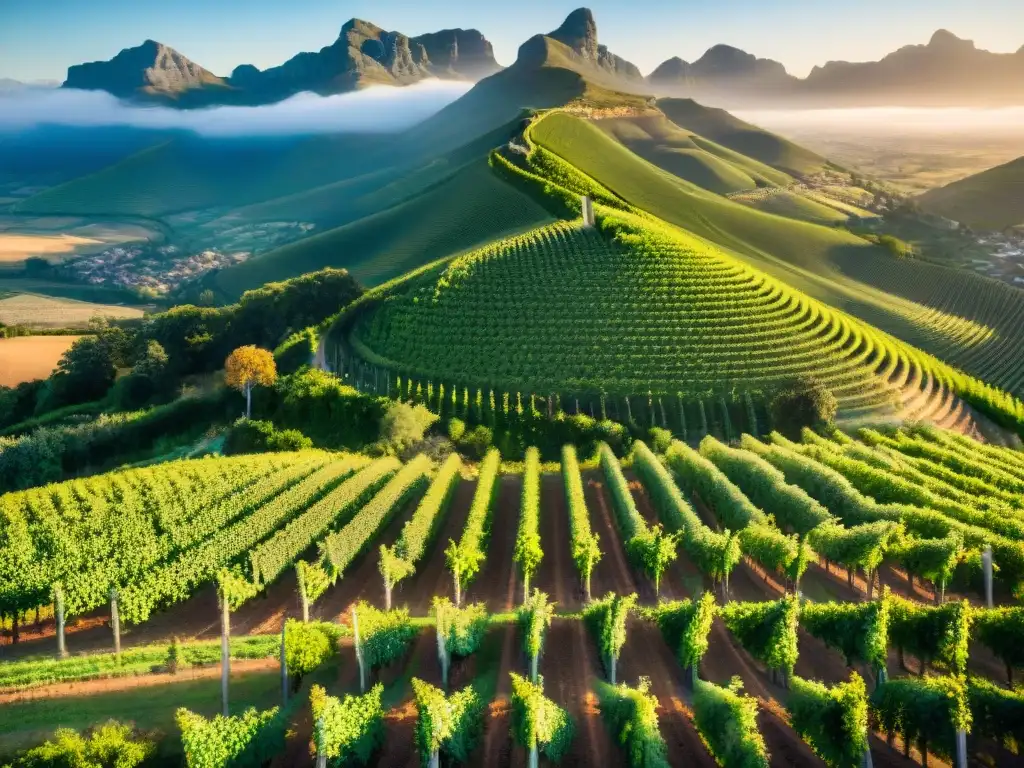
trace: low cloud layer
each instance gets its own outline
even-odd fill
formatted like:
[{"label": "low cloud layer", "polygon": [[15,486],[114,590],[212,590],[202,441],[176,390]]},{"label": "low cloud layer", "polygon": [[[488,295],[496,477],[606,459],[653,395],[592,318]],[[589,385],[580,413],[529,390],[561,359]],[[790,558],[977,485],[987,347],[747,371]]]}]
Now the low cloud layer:
[{"label": "low cloud layer", "polygon": [[971,134],[978,137],[1024,136],[1024,107],[1014,107],[987,109],[979,108],[907,108],[886,107],[876,108],[736,111],[738,116],[757,125],[782,132],[791,131],[805,134],[812,131],[827,133],[854,133],[882,135],[904,134],[945,136],[952,132]]},{"label": "low cloud layer", "polygon": [[353,93],[326,97],[303,93],[276,104],[256,107],[219,107],[191,110],[129,104],[103,92],[71,90],[27,90],[0,94],[0,132],[18,131],[41,125],[90,126],[128,126],[150,129],[175,129],[190,130],[205,136],[227,137],[370,132],[396,132],[410,127],[432,115],[465,93],[472,84],[447,81],[427,81],[407,87],[375,87]]}]

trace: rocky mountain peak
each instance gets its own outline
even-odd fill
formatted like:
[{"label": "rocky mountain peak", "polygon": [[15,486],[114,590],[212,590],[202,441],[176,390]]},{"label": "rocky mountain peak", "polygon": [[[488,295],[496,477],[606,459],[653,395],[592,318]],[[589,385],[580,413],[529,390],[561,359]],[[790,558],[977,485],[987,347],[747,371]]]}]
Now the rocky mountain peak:
[{"label": "rocky mountain peak", "polygon": [[118,96],[130,96],[141,90],[157,94],[172,95],[211,85],[223,85],[223,81],[174,49],[155,40],[147,39],[137,47],[123,49],[112,60],[87,63],[70,67],[64,87],[91,90],[104,90]]},{"label": "rocky mountain peak", "polygon": [[964,48],[971,49],[975,48],[973,41],[962,39],[946,29],[939,29],[933,35],[928,44],[928,48],[949,49],[960,49]]},{"label": "rocky mountain peak", "polygon": [[568,46],[581,56],[596,61],[598,57],[598,39],[596,22],[590,8],[579,8],[568,15],[560,27],[552,32],[548,36]]},{"label": "rocky mountain peak", "polygon": [[652,82],[671,82],[685,79],[690,73],[691,65],[687,62],[679,57],[672,57],[661,64],[650,74],[649,79]]}]

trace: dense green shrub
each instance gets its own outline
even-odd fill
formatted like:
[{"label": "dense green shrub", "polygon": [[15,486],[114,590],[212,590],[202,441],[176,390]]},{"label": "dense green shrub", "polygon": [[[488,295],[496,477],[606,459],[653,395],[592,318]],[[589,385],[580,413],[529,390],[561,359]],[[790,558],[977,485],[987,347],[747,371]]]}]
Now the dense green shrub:
[{"label": "dense green shrub", "polygon": [[544,696],[544,682],[541,676],[536,684],[514,673],[510,673],[512,681],[511,707],[512,711],[512,732],[516,742],[528,750],[534,749],[554,763],[558,763],[568,750],[575,735],[575,726],[567,711]]},{"label": "dense green shrub", "polygon": [[294,429],[277,430],[272,422],[240,418],[232,427],[226,437],[222,452],[227,455],[304,450],[313,446],[312,441],[300,432]]},{"label": "dense green shrub", "polygon": [[632,768],[668,768],[667,746],[660,733],[657,714],[658,704],[657,697],[649,693],[650,683],[649,678],[641,678],[636,688],[630,688],[624,684],[612,685],[600,682],[596,685],[602,716],[625,753],[628,765]]},{"label": "dense green shrub", "polygon": [[773,397],[770,403],[770,412],[773,426],[792,439],[799,439],[802,428],[809,427],[817,431],[827,430],[832,427],[838,408],[838,403],[834,395],[822,382],[812,379],[801,379],[786,386]]},{"label": "dense green shrub", "polygon": [[1024,692],[1007,690],[999,687],[987,680],[972,677],[968,680],[967,693],[972,720],[973,732],[978,736],[991,739],[1009,748],[1019,750],[1024,743]]},{"label": "dense green shrub", "polygon": [[291,375],[280,377],[272,390],[255,393],[254,397],[260,413],[271,414],[273,422],[283,428],[297,429],[314,440],[318,446],[330,448],[361,448],[379,438],[382,420],[388,408],[387,399],[362,394],[333,375],[316,369],[305,369]]},{"label": "dense green shrub", "polygon": [[184,708],[176,710],[175,719],[181,734],[187,768],[259,768],[272,757],[284,751],[285,743],[285,732],[288,722],[287,717],[279,708],[275,707],[261,712],[252,707],[240,715],[227,717],[220,715],[207,719]]},{"label": "dense green shrub", "polygon": [[383,742],[384,735],[382,698],[383,686],[378,684],[365,694],[359,696],[347,695],[342,699],[328,696],[322,687],[314,685],[309,693],[314,726],[314,740],[318,753],[325,753],[329,766],[365,765]]},{"label": "dense green shrub", "polygon": [[317,352],[319,341],[319,336],[315,328],[310,327],[291,335],[274,350],[274,357],[279,375],[288,375],[296,372],[305,366],[311,365]]},{"label": "dense green shrub", "polygon": [[758,703],[755,698],[742,694],[742,683],[737,676],[727,687],[721,687],[707,681],[697,680],[695,684],[693,704],[695,724],[717,762],[724,768],[768,768],[769,763],[766,746],[757,726]]},{"label": "dense green shrub", "polygon": [[642,616],[656,622],[670,647],[676,650],[679,660],[683,667],[691,669],[693,679],[697,678],[697,668],[709,646],[708,638],[714,619],[718,612],[718,607],[711,592],[706,592],[696,600],[673,601],[660,603],[657,607],[642,609]]},{"label": "dense green shrub", "polygon": [[797,632],[799,617],[799,599],[791,595],[779,600],[749,603],[734,602],[721,607],[721,614],[726,626],[749,653],[764,664],[771,672],[781,671],[788,677],[792,676],[798,653]]},{"label": "dense green shrub", "polygon": [[443,756],[446,765],[467,763],[483,733],[485,702],[472,685],[448,696],[441,690],[414,677],[412,683],[418,712],[415,735],[417,748],[424,766],[430,765],[432,756]]},{"label": "dense green shrub", "polygon": [[314,622],[306,623],[292,619],[286,621],[285,640],[285,659],[289,677],[293,679],[293,688],[297,689],[302,677],[311,672],[338,653],[338,643],[342,633],[341,626],[328,622]]},{"label": "dense green shrub", "polygon": [[55,731],[52,738],[40,745],[21,753],[9,768],[134,768],[143,764],[155,751],[154,743],[128,726],[112,720],[81,733],[67,728],[60,728]]},{"label": "dense green shrub", "polygon": [[900,734],[907,744],[917,744],[922,751],[930,750],[947,758],[955,755],[956,732],[960,730],[971,732],[971,721],[966,680],[956,677],[895,678],[877,687],[870,697],[870,710],[879,729],[888,734]]},{"label": "dense green shrub", "polygon": [[464,423],[458,422],[463,425],[463,435],[456,441],[459,447],[468,457],[481,461],[493,444],[494,437],[492,428],[480,424],[466,432]]},{"label": "dense green shrub", "polygon": [[831,768],[860,768],[868,747],[868,711],[866,689],[863,679],[854,671],[849,681],[829,688],[817,682],[793,676],[786,705],[791,717],[791,726],[812,748],[815,753]]}]

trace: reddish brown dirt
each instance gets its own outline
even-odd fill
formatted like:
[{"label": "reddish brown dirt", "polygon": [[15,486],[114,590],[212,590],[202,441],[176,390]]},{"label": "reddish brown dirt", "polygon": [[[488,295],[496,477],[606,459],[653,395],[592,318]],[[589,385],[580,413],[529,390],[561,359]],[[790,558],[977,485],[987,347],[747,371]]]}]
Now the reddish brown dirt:
[{"label": "reddish brown dirt", "polygon": [[682,683],[684,672],[656,626],[648,622],[632,621],[628,628],[627,640],[619,660],[618,675],[621,680],[634,686],[640,676],[651,678],[652,691],[659,699],[659,727],[668,747],[670,766],[714,766],[715,762],[703,744],[694,725],[688,704],[691,696]]},{"label": "reddish brown dirt", "polygon": [[[176,674],[160,673],[98,679],[79,682],[53,684],[13,693],[0,694],[0,704],[5,704],[33,700],[58,698],[66,696],[84,696],[185,682],[198,679],[219,678],[221,674],[220,663],[211,666],[189,668]],[[279,660],[272,658],[266,659],[232,659],[230,673],[232,677],[241,676],[253,672],[279,668]]]},{"label": "reddish brown dirt", "polygon": [[601,719],[597,698],[592,685],[594,678],[604,676],[596,646],[581,621],[556,618],[549,629],[545,644],[545,652],[540,661],[540,673],[544,679],[546,696],[567,709],[576,725],[576,733],[571,749],[560,764],[567,767],[580,766],[616,765],[623,764],[621,752]]},{"label": "reddish brown dirt", "polygon": [[514,744],[510,731],[511,721],[510,704],[511,682],[509,672],[517,670],[522,671],[520,661],[516,646],[517,634],[515,624],[509,623],[502,628],[501,650],[496,679],[496,693],[489,705],[486,718],[483,748],[478,752],[479,760],[473,765],[489,768],[507,768],[512,765],[522,765],[524,762],[522,749]]},{"label": "reddish brown dirt", "polygon": [[464,599],[470,602],[483,601],[491,612],[502,612],[512,610],[522,599],[521,581],[513,556],[521,503],[522,480],[520,476],[508,475],[501,478],[498,496],[492,516],[486,561],[474,580],[465,591]]},{"label": "reddish brown dirt", "polygon": [[540,529],[541,541],[544,557],[535,579],[535,586],[546,593],[557,605],[557,610],[561,612],[578,610],[585,600],[584,589],[571,552],[571,534],[568,516],[568,507],[561,474],[544,474],[541,479],[541,506]]},{"label": "reddish brown dirt", "polygon": [[[215,587],[211,584],[200,589],[189,599],[154,615],[140,626],[122,626],[122,643],[124,648],[169,641],[173,638],[212,638],[220,636],[220,614]],[[344,612],[351,603],[361,598],[383,607],[383,585],[377,565],[379,545],[394,543],[419,500],[414,498],[367,551],[357,559],[343,579],[311,608],[311,618],[333,619]],[[300,618],[301,612],[293,569],[289,569],[260,595],[247,603],[231,615],[232,635],[278,633],[285,618]],[[70,620],[65,630],[69,652],[112,650],[112,638],[109,626],[109,609],[101,609],[88,616]],[[51,653],[55,643],[53,622],[42,622],[42,632],[22,634],[23,642],[2,648],[7,658]]]},{"label": "reddish brown dirt", "polygon": [[[669,600],[683,599],[696,593],[701,589],[711,590],[712,585],[689,560],[680,546],[678,558],[671,563],[661,579],[660,590],[660,597]],[[644,487],[631,473],[626,473],[637,509],[643,518],[652,525],[658,522],[658,516]],[[645,578],[641,583],[640,595],[641,603],[652,604],[657,602],[652,585]]]},{"label": "reddish brown dirt", "polygon": [[592,529],[599,537],[602,557],[595,567],[592,577],[592,596],[599,597],[610,591],[621,594],[639,593],[638,580],[629,566],[623,542],[616,526],[609,496],[600,472],[584,473],[583,480],[585,497],[590,517]]},{"label": "reddish brown dirt", "polygon": [[459,483],[451,500],[446,516],[417,568],[417,572],[396,587],[393,596],[393,603],[398,606],[408,606],[413,615],[422,616],[429,614],[434,596],[454,598],[454,588],[451,575],[446,566],[444,552],[451,540],[458,541],[463,532],[477,485],[475,481],[462,479]]},{"label": "reddish brown dirt", "polygon": [[[322,597],[312,609],[311,614],[326,620],[337,620],[344,615],[352,604],[360,600],[364,600],[381,609],[385,607],[384,585],[379,569],[379,551],[381,546],[391,546],[397,541],[405,524],[412,515],[420,501],[421,496],[417,495],[407,503],[405,507],[374,541],[370,547],[352,563],[339,582]],[[290,576],[294,586],[294,572],[290,572]]]}]

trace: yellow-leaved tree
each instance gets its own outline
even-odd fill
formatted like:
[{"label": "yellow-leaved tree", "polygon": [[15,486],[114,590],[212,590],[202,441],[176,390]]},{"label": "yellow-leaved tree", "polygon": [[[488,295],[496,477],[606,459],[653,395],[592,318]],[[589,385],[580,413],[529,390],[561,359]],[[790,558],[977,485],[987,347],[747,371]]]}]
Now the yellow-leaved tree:
[{"label": "yellow-leaved tree", "polygon": [[227,358],[225,364],[226,383],[246,395],[246,419],[251,416],[251,391],[254,386],[271,386],[277,378],[276,364],[272,353],[266,350],[252,345],[238,347]]}]

